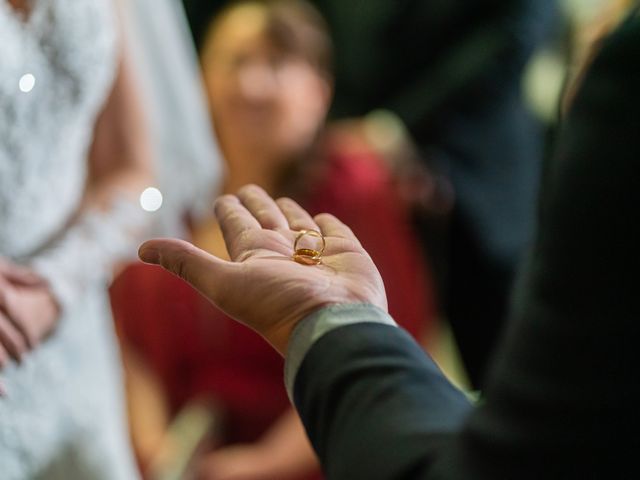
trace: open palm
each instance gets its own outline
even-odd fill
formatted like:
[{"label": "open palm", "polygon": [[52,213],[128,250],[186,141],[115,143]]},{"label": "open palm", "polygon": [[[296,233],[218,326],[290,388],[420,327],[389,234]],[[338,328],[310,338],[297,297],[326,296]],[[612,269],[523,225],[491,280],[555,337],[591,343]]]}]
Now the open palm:
[{"label": "open palm", "polygon": [[[382,280],[373,262],[349,228],[331,215],[321,214],[313,218],[295,202],[289,199],[272,200],[260,187],[251,185],[240,190],[236,196],[225,195],[216,201],[215,212],[221,226],[231,261],[225,261],[207,253],[186,242],[173,239],[158,239],[147,242],[140,247],[140,256],[143,261],[159,264],[188,282],[229,315],[260,333],[281,353],[285,353],[290,334],[299,321],[315,310],[325,305],[341,303],[370,303],[386,310],[387,306]],[[294,242],[298,232],[303,229],[319,231],[325,236],[326,245],[321,264],[312,266],[300,264],[292,260]]]}]

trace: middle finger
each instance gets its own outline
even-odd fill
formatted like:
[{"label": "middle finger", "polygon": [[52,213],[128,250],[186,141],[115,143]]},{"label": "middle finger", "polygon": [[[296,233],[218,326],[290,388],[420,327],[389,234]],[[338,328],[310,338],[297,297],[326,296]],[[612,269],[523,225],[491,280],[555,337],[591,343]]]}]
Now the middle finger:
[{"label": "middle finger", "polygon": [[248,232],[261,230],[261,225],[246,208],[242,205],[237,197],[230,195],[225,195],[218,198],[215,203],[215,214],[219,222],[225,242],[230,256],[233,259],[242,253],[243,245],[242,239]]},{"label": "middle finger", "polygon": [[277,204],[286,217],[291,230],[297,231],[302,230],[314,230],[320,232],[320,229],[318,225],[307,211],[302,208],[298,203],[291,199],[283,197],[277,200]]},{"label": "middle finger", "polygon": [[237,194],[238,198],[247,209],[256,219],[264,229],[274,230],[279,229],[289,230],[289,224],[285,216],[272,198],[261,188],[255,185],[249,185],[240,189]]}]

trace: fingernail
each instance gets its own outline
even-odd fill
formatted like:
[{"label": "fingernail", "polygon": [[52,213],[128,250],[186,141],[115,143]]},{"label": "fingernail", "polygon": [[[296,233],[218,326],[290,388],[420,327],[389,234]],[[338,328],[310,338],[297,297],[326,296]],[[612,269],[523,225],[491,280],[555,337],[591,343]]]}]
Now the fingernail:
[{"label": "fingernail", "polygon": [[160,255],[159,256],[159,251],[155,248],[143,245],[142,245],[138,251],[138,255],[141,261],[152,264],[158,264]]}]

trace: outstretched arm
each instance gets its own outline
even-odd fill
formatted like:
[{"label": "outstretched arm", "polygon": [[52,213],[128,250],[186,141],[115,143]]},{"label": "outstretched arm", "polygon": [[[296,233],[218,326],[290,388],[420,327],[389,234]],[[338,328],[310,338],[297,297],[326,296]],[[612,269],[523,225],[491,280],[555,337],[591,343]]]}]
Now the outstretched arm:
[{"label": "outstretched arm", "polygon": [[[242,188],[236,196],[228,195],[220,197],[215,204],[215,212],[221,227],[231,261],[225,261],[203,251],[184,241],[169,239],[152,240],[143,244],[138,252],[144,262],[160,264],[188,282],[230,316],[260,333],[281,354],[285,356],[292,331],[303,318],[323,306],[346,303],[371,303],[386,311],[387,305],[382,279],[371,259],[349,228],[330,214],[322,214],[313,218],[292,200],[284,198],[275,202],[260,188],[254,185]],[[321,264],[313,266],[302,265],[292,259],[294,243],[298,230],[310,229],[322,232],[326,240],[326,247]]]},{"label": "outstretched arm", "polygon": [[[274,202],[256,187],[244,188],[237,197],[225,197],[215,206],[234,262],[224,262],[181,242],[155,241],[142,245],[141,258],[160,264],[186,279],[223,309],[262,334],[287,357],[286,381],[329,479],[410,479],[542,479],[625,478],[637,468],[635,444],[624,438],[638,431],[637,396],[638,345],[640,341],[637,277],[639,233],[635,220],[640,199],[640,115],[640,71],[632,60],[640,56],[640,9],[636,9],[615,35],[605,41],[578,94],[545,185],[538,238],[515,298],[513,319],[490,376],[481,406],[472,412],[462,393],[454,389],[415,343],[386,315],[383,285],[374,266],[348,228],[327,214],[312,219],[291,201]],[[302,266],[291,260],[295,229],[318,228],[327,238],[327,254],[320,266]]]},{"label": "outstretched arm", "polygon": [[[261,188],[251,186],[241,189],[237,196],[223,196],[216,202],[215,209],[232,261],[221,260],[183,241],[166,239],[148,241],[139,249],[142,261],[159,264],[185,279],[227,313],[264,336],[287,360],[287,384],[317,452],[331,478],[366,478],[399,478],[395,474],[424,464],[434,435],[457,428],[471,407],[463,394],[452,386],[415,341],[388,316],[383,284],[372,261],[348,227],[332,216],[324,214],[312,218],[292,200],[282,198],[275,203]],[[320,265],[302,265],[292,260],[294,240],[299,229],[315,229],[326,237],[326,249]],[[344,462],[346,450],[354,462]],[[403,454],[400,463],[397,457],[399,450]]]}]

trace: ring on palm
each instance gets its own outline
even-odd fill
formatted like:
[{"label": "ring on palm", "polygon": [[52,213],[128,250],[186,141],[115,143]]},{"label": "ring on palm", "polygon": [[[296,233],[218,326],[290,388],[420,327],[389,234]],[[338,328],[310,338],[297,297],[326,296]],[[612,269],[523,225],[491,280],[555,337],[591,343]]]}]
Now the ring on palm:
[{"label": "ring on palm", "polygon": [[[321,263],[322,255],[326,246],[325,238],[321,233],[315,230],[302,230],[298,232],[293,247],[294,252],[293,256],[293,260],[304,265],[317,265]],[[316,245],[312,244],[306,237],[312,237],[320,240],[316,241]],[[310,248],[313,246],[317,248]]]}]

